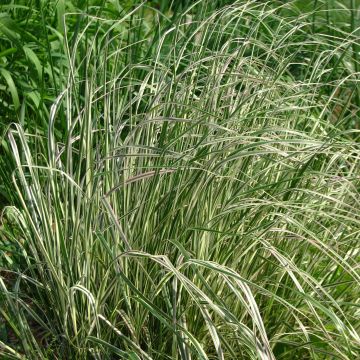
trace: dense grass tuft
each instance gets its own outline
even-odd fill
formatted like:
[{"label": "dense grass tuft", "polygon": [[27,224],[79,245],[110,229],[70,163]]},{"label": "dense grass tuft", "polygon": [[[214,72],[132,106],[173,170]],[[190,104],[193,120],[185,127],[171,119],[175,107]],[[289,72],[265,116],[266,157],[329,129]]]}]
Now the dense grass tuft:
[{"label": "dense grass tuft", "polygon": [[331,9],[327,2],[286,2],[238,1],[216,7],[212,1],[200,1],[186,8],[162,12],[145,4],[131,7],[119,20],[88,14],[66,14],[64,24],[74,24],[80,15],[78,32],[65,32],[64,43],[66,58],[57,96],[49,112],[43,111],[38,118],[44,132],[33,130],[33,126],[15,122],[8,126],[2,143],[2,178],[9,181],[2,188],[9,205],[3,209],[1,241],[8,249],[1,258],[0,312],[7,337],[0,340],[0,353],[10,359],[326,359],[356,359],[360,353],[359,310],[360,157],[358,124],[359,118],[358,34],[354,9],[334,3]]}]

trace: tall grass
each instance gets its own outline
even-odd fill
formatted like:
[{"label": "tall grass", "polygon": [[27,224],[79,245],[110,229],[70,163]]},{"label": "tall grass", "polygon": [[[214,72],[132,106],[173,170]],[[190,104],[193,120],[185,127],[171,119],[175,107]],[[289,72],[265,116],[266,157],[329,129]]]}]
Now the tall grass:
[{"label": "tall grass", "polygon": [[[68,76],[51,108],[46,136],[26,131],[18,122],[10,125],[3,142],[5,177],[13,170],[7,192],[13,189],[14,205],[4,208],[1,238],[13,249],[4,255],[0,281],[1,316],[12,339],[1,339],[0,352],[8,359],[307,359],[355,359],[360,352],[359,321],[359,187],[360,183],[358,131],[352,126],[358,119],[357,30],[346,24],[335,27],[321,1],[316,8],[299,9],[298,3],[239,1],[216,9],[211,1],[200,1],[170,19],[141,3],[117,21],[84,14],[77,34],[65,40]],[[352,9],[341,7],[336,12],[350,19]],[[152,16],[152,28],[142,19]],[[79,15],[67,14],[66,21]]]}]

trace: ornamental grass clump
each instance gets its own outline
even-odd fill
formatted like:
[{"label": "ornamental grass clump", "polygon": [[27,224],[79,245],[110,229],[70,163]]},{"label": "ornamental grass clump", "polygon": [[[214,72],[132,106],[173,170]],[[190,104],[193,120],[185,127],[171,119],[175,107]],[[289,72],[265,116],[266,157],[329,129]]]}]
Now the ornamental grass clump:
[{"label": "ornamental grass clump", "polygon": [[[116,21],[83,14],[78,33],[66,41],[67,78],[49,114],[46,136],[15,123],[9,126],[2,144],[8,155],[3,160],[16,201],[3,210],[1,238],[14,249],[0,277],[1,316],[15,339],[0,342],[1,353],[13,359],[356,359],[360,350],[359,324],[359,284],[360,179],[358,131],[352,126],[358,117],[358,60],[353,47],[359,40],[357,33],[329,23],[327,9],[298,10],[296,3],[240,1],[215,9],[210,2],[200,1],[170,19],[141,4]],[[143,20],[153,14],[153,27]],[[343,8],[338,13],[351,16],[351,10]],[[80,15],[66,14],[66,19]]]}]

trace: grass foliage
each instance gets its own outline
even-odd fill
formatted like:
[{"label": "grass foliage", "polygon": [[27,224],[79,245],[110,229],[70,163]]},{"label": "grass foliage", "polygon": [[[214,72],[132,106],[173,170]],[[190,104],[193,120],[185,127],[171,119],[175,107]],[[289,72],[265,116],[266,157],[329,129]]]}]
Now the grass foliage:
[{"label": "grass foliage", "polygon": [[[17,62],[0,67],[0,72],[7,83],[4,109],[1,168],[2,190],[5,206],[2,213],[1,241],[3,249],[0,288],[0,312],[4,326],[0,344],[0,354],[10,359],[355,359],[360,355],[359,268],[360,199],[359,108],[359,22],[356,2],[316,1],[252,1],[216,2],[202,0],[175,11],[172,7],[162,11],[143,2],[128,8],[116,19],[99,6],[78,14],[64,10],[64,22],[59,21],[58,60],[52,51],[43,57],[50,67],[39,69],[35,47],[22,48],[35,74],[16,69]],[[44,70],[49,76],[37,106],[19,85],[27,77],[42,77]],[[45,98],[50,91],[55,97],[50,109]]]}]

